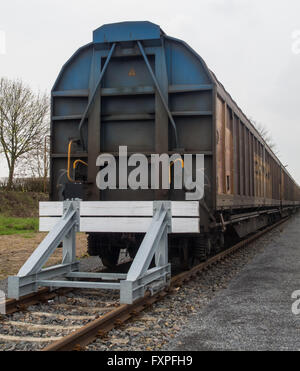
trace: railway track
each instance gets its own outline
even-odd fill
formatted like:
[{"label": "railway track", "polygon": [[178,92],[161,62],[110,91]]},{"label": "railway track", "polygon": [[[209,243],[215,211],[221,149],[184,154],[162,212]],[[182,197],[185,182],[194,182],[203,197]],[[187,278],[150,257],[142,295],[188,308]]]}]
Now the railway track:
[{"label": "railway track", "polygon": [[82,290],[61,289],[51,292],[47,289],[41,289],[38,293],[29,295],[18,300],[7,300],[7,316],[2,317],[0,324],[0,347],[4,344],[11,344],[13,350],[40,350],[49,351],[72,350],[83,350],[86,345],[92,342],[95,338],[106,336],[110,330],[123,324],[127,321],[136,317],[147,308],[153,304],[176,291],[177,287],[192,279],[202,272],[241,248],[249,244],[267,232],[285,222],[287,218],[261,231],[189,270],[172,277],[170,287],[152,296],[148,293],[132,305],[120,305],[118,293],[114,293],[110,291]]}]

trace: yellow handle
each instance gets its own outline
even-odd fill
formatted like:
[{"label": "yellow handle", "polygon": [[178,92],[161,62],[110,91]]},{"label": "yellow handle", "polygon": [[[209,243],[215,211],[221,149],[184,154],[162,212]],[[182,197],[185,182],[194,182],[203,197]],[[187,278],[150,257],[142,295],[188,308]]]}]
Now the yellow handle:
[{"label": "yellow handle", "polygon": [[174,165],[175,162],[180,161],[181,161],[182,168],[184,168],[184,161],[180,158],[176,159],[176,160],[171,162],[170,164],[169,171],[169,184],[171,184],[171,166]]},{"label": "yellow handle", "polygon": [[71,150],[73,141],[73,139],[69,141],[68,148],[68,162],[67,175],[68,179],[70,182],[74,182],[75,181],[72,177],[71,179],[70,172],[70,164],[71,160],[70,158],[71,154]]},{"label": "yellow handle", "polygon": [[[75,182],[75,178],[74,180],[70,175],[71,159],[71,151],[73,140],[73,139],[69,141],[68,148],[68,161],[67,176],[69,181],[71,182]],[[87,166],[89,165],[85,162],[79,159],[78,159],[74,161],[73,165],[73,169],[75,169],[78,163],[81,163]]]}]

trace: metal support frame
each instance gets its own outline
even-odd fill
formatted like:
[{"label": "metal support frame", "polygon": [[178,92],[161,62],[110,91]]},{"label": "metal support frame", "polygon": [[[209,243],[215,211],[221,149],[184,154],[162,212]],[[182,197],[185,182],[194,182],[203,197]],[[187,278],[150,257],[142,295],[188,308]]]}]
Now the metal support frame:
[{"label": "metal support frame", "polygon": [[175,148],[179,147],[178,146],[178,137],[177,128],[173,117],[171,112],[170,111],[163,94],[161,90],[158,82],[152,69],[148,59],[141,42],[137,41],[138,46],[141,53],[148,69],[152,79],[158,92],[164,106],[169,118],[172,125],[174,131],[175,141]]},{"label": "metal support frame", "polygon": [[81,142],[84,150],[86,147],[83,137],[82,129],[85,119],[86,119],[93,104],[98,91],[99,91],[102,80],[103,77],[106,71],[108,65],[115,49],[117,43],[113,43],[110,50],[102,70],[101,72],[95,88],[91,96],[87,106],[84,112],[78,127]]},{"label": "metal support frame", "polygon": [[[79,199],[72,201],[65,201],[63,205],[63,214],[59,221],[49,233],[25,263],[21,268],[17,275],[8,277],[8,297],[17,299],[21,296],[37,291],[39,284],[39,280],[43,279],[48,279],[69,273],[69,272],[78,270],[79,263],[76,260],[76,254],[75,235],[79,227]],[[48,268],[44,268],[49,258],[57,248],[62,241],[63,243],[63,256],[61,264]]]},{"label": "metal support frame", "polygon": [[[153,207],[154,211],[151,224],[145,236],[134,260],[127,275],[127,279],[121,282],[120,302],[125,303],[132,303],[138,298],[144,296],[146,290],[150,290],[151,294],[168,285],[171,273],[171,266],[168,262],[168,235],[171,231],[171,201],[154,201]],[[155,258],[155,267],[149,268],[153,258]]]},{"label": "metal support frame", "polygon": [[[57,223],[22,267],[16,276],[8,277],[8,297],[17,299],[21,296],[37,291],[39,287],[59,288],[60,287],[105,289],[120,290],[120,302],[130,304],[139,298],[144,296],[147,290],[152,294],[170,284],[171,267],[168,261],[168,235],[171,231],[171,201],[153,201],[154,212],[151,224],[133,261],[127,274],[79,272],[79,263],[76,259],[76,233],[79,229],[80,217],[80,200],[63,201],[63,215]],[[43,268],[47,261],[59,245],[63,241],[62,263],[55,266]],[[150,268],[153,258],[155,263],[154,267]],[[86,278],[90,281],[75,280]],[[102,281],[91,281],[95,279]]]}]

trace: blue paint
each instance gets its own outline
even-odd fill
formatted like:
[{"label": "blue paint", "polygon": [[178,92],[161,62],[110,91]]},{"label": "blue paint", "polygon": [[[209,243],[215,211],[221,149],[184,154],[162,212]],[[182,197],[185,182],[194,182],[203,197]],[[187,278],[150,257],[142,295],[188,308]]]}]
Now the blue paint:
[{"label": "blue paint", "polygon": [[166,57],[168,69],[168,73],[169,83],[174,85],[185,84],[209,84],[211,80],[204,68],[195,54],[194,54],[181,43],[173,40],[169,40],[165,42],[166,52]]},{"label": "blue paint", "polygon": [[104,25],[97,29],[93,33],[93,43],[101,43],[123,41],[130,41],[143,40],[156,39],[160,38],[161,32],[160,27],[150,22],[145,21],[143,22],[124,22]]},{"label": "blue paint", "polygon": [[[154,67],[154,55],[160,58],[161,40],[164,39],[167,74],[166,78],[169,85],[194,85],[198,84],[202,85],[214,83],[212,77],[201,58],[186,44],[183,41],[167,37],[160,27],[153,23],[146,21],[141,22],[124,22],[104,25],[94,31],[93,36],[93,42],[78,50],[69,60],[64,66],[54,86],[53,90],[62,90],[87,89],[93,86],[91,79],[97,80],[100,73],[100,66],[96,69],[91,77],[91,68],[93,61],[93,49],[96,46],[94,53],[101,51],[105,52],[109,47],[109,43],[116,42],[122,46],[122,43],[130,41],[145,41],[146,50],[153,69]],[[117,60],[113,58],[109,65],[103,81],[103,87],[112,88],[140,87],[152,85],[152,81],[147,71],[145,63],[137,57],[132,57],[132,68],[136,72],[136,76],[129,76],[126,64],[126,57]],[[101,56],[99,55],[94,62],[99,66]],[[150,47],[149,51],[146,49]]]},{"label": "blue paint", "polygon": [[85,49],[75,54],[69,61],[66,66],[63,70],[56,88],[55,89],[60,91],[67,90],[87,89],[88,88],[90,73],[91,64],[92,50],[90,49]]},{"label": "blue paint", "polygon": [[[51,126],[53,142],[52,153],[66,156],[61,160],[57,155],[51,158],[53,199],[57,199],[56,181],[59,168],[67,168],[67,149],[70,138],[81,138],[80,143],[76,149],[79,153],[86,152],[88,159],[93,152],[117,152],[119,145],[128,145],[128,152],[161,152],[172,151],[178,148],[188,151],[212,151],[213,89],[215,81],[200,56],[183,41],[169,37],[154,23],[146,22],[126,22],[104,25],[94,31],[92,42],[79,49],[64,65],[54,85],[52,103],[52,121]],[[116,46],[100,84],[96,102],[100,101],[99,112],[84,120],[85,113],[113,43]],[[92,178],[93,163],[87,168],[83,168],[86,178]],[[99,141],[91,140],[91,133],[98,132],[100,127]],[[147,194],[140,199],[153,199],[153,194]],[[146,58],[155,76],[155,80],[145,62]],[[139,42],[147,58],[140,53]],[[158,82],[159,89],[155,85],[154,80]],[[89,148],[91,141],[94,146]],[[92,110],[97,105],[92,104]]]}]

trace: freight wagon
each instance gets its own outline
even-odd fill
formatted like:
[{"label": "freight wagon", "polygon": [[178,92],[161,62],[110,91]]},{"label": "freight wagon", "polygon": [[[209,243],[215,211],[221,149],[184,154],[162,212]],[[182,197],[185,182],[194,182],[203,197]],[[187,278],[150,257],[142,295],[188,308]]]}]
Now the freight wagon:
[{"label": "freight wagon", "polygon": [[[127,146],[129,156],[134,153],[153,154],[203,154],[205,178],[204,198],[198,201],[198,210],[184,227],[174,227],[169,237],[169,256],[179,256],[185,265],[190,265],[223,248],[227,235],[231,238],[241,238],[294,211],[300,205],[300,191],[299,187],[256,129],[207,66],[203,59],[184,41],[168,36],[155,24],[148,22],[125,22],[105,25],[94,31],[92,42],[80,48],[64,65],[52,89],[51,146],[51,200],[80,199],[86,201],[100,201],[110,209],[109,202],[146,202],[158,200],[185,201],[185,190],[174,189],[173,179],[169,189],[118,189],[99,190],[96,183],[98,169],[96,161],[99,154],[108,153],[118,156],[119,146]],[[126,248],[134,257],[145,234],[138,227],[144,220],[136,221],[135,226],[117,229],[115,220],[102,220],[104,228],[98,226],[89,230],[88,249],[90,255],[99,255],[107,267],[117,264],[120,249]]]}]

